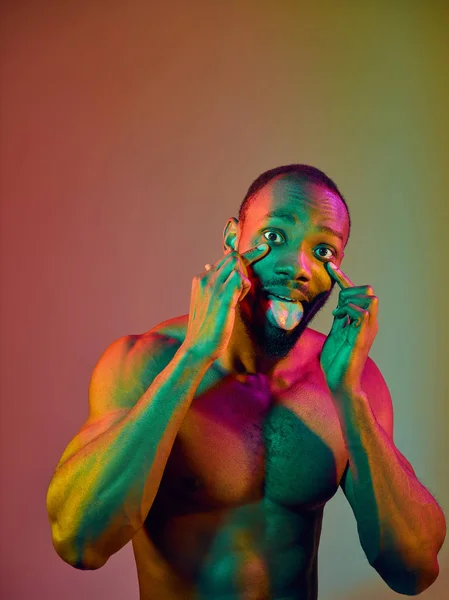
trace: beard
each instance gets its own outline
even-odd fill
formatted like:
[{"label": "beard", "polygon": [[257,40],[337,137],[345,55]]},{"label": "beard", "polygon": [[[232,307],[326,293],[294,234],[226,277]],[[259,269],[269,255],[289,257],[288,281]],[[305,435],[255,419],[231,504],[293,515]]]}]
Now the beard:
[{"label": "beard", "polygon": [[300,323],[293,329],[289,331],[277,327],[270,322],[266,315],[267,303],[265,299],[261,300],[259,294],[244,307],[239,303],[237,306],[237,312],[248,336],[255,345],[256,353],[269,358],[282,358],[287,356],[289,352],[293,349],[304,331],[316,315],[328,301],[335,283],[334,281],[329,291],[318,294],[311,302],[302,302],[304,312]]}]

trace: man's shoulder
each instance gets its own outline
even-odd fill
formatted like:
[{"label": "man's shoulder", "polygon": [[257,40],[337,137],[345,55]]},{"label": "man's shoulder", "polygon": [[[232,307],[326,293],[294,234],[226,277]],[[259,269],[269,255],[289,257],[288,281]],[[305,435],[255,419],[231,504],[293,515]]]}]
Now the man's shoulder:
[{"label": "man's shoulder", "polygon": [[307,326],[302,335],[302,347],[299,349],[303,352],[312,360],[318,358],[321,352],[323,346],[328,336]]},{"label": "man's shoulder", "polygon": [[135,335],[125,336],[133,340],[133,344],[130,344],[129,351],[126,356],[132,363],[139,362],[149,364],[151,363],[153,369],[158,368],[160,372],[168,365],[184,341],[188,322],[188,315],[182,315],[182,316],[171,318],[154,326],[146,332]]},{"label": "man's shoulder", "polygon": [[143,390],[147,388],[158,374],[170,363],[182,343],[182,316],[159,324],[144,333],[123,335],[110,344],[99,358],[93,370],[89,388],[89,395],[91,407],[91,412],[94,416],[101,413],[131,408],[140,396]]},{"label": "man's shoulder", "polygon": [[140,349],[135,353],[145,359],[152,359],[161,365],[161,370],[168,364],[185,339],[185,335],[188,319],[188,315],[169,319],[154,326],[146,332],[130,337],[137,338],[137,344]]},{"label": "man's shoulder", "polygon": [[327,335],[320,332],[309,327],[306,327],[305,332],[308,336],[309,341],[315,343],[323,345],[327,337]]},{"label": "man's shoulder", "polygon": [[172,343],[176,341],[181,344],[184,341],[186,333],[189,315],[185,314],[180,316],[174,317],[166,320],[158,324],[143,335],[150,337],[159,338],[161,342]]}]

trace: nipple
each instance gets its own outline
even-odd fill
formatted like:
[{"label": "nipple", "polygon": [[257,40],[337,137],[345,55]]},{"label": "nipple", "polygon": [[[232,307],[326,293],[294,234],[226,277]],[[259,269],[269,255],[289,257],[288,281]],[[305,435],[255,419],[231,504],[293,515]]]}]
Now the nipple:
[{"label": "nipple", "polygon": [[268,311],[267,316],[272,324],[280,328],[288,331],[294,329],[300,322],[303,316],[304,312],[303,306],[301,302],[296,302],[284,301],[280,299],[269,297],[268,302]]}]

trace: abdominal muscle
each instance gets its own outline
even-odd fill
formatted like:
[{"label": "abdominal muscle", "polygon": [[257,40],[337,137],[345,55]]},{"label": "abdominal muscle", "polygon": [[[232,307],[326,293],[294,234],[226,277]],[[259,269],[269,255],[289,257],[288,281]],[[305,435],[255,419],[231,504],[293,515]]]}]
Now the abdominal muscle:
[{"label": "abdominal muscle", "polygon": [[270,502],[265,497],[257,501],[243,506],[167,517],[159,510],[158,503],[154,504],[143,527],[132,539],[137,568],[141,600],[315,600],[317,596],[316,582],[317,550],[321,528],[323,509],[307,512],[293,511]]}]

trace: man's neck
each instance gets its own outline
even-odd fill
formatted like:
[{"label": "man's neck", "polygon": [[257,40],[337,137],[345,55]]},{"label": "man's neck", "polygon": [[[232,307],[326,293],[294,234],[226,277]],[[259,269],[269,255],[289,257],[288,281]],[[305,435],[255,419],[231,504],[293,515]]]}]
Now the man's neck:
[{"label": "man's neck", "polygon": [[304,331],[295,345],[286,355],[273,357],[269,356],[259,347],[257,343],[250,335],[242,320],[239,310],[236,310],[236,314],[233,331],[227,347],[225,351],[216,362],[217,366],[230,375],[240,376],[251,375],[265,375],[270,378],[283,374],[292,369],[293,363],[297,361],[298,356],[301,352],[300,347],[304,340]]}]

